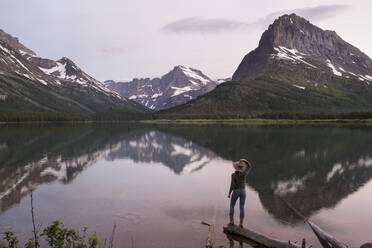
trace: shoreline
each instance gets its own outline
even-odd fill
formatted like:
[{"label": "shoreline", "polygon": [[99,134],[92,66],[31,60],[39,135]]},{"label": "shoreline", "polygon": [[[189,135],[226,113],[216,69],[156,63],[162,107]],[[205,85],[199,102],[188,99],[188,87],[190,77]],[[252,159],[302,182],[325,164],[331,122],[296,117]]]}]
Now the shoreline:
[{"label": "shoreline", "polygon": [[200,125],[207,124],[226,124],[255,125],[295,125],[318,124],[320,125],[325,124],[338,124],[361,125],[372,125],[372,119],[316,119],[302,120],[280,119],[177,119],[173,120],[165,119],[160,119],[156,120],[143,120],[138,122],[142,123],[151,124],[174,124],[181,125],[190,124],[195,125],[202,124]]},{"label": "shoreline", "polygon": [[318,124],[320,125],[325,124],[332,124],[365,125],[372,125],[372,119],[299,119],[295,120],[289,119],[265,119],[253,118],[251,119],[172,119],[141,120],[115,121],[93,121],[95,120],[87,121],[16,121],[8,122],[0,121],[0,125],[15,124],[105,124],[103,123],[120,124],[122,123],[131,124],[139,123],[144,124],[160,124],[165,125],[165,124],[188,125],[197,125],[220,124],[227,124],[254,125],[295,125]]}]

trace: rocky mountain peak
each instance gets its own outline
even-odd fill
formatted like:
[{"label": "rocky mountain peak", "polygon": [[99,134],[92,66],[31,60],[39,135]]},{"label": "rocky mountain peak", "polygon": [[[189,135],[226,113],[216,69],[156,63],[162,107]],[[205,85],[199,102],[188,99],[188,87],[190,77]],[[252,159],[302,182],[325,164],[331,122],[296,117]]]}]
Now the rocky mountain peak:
[{"label": "rocky mountain peak", "polygon": [[177,77],[182,80],[182,79],[191,80],[189,81],[195,85],[197,84],[204,85],[208,84],[210,82],[215,82],[207,76],[201,71],[193,68],[184,66],[182,65],[177,65],[179,66],[175,66],[173,70],[166,75],[170,74],[176,77],[177,80]]},{"label": "rocky mountain peak", "polygon": [[184,73],[184,69],[186,69],[186,67],[179,65],[177,66],[176,66],[167,74],[174,76],[172,77],[176,76],[181,77],[185,75]]},{"label": "rocky mountain peak", "polygon": [[181,71],[187,67],[181,65],[177,65],[176,67],[175,65],[172,71]]},{"label": "rocky mountain peak", "polygon": [[78,67],[76,65],[73,61],[66,57],[62,57],[61,59],[56,62],[61,64],[65,67],[66,73],[66,75],[75,75],[79,74],[79,75],[83,73],[81,69]]},{"label": "rocky mountain peak", "polygon": [[68,64],[70,66],[76,67],[75,63],[73,61],[66,57],[63,57],[59,60],[57,61],[64,64]]},{"label": "rocky mountain peak", "polygon": [[95,90],[102,92],[107,95],[113,96],[121,99],[120,95],[112,91],[107,88],[100,82],[87,74],[76,65],[73,61],[66,57],[62,57],[62,58],[56,61],[41,58],[37,57],[31,57],[30,61],[39,67],[39,69],[48,75],[56,79],[60,82],[67,82],[80,85],[92,87]]},{"label": "rocky mountain peak", "polygon": [[350,76],[358,78],[362,81],[367,82],[372,70],[372,60],[365,54],[355,47],[345,41],[334,31],[324,30],[312,24],[306,19],[294,14],[280,16],[274,21],[262,35],[258,47],[247,55],[245,57],[234,74],[233,79],[238,80],[249,78],[253,78],[258,75],[264,73],[265,66],[271,63],[272,59],[284,61],[290,61],[293,63],[299,63],[306,67],[318,68],[319,69],[324,67],[326,71],[332,73],[337,76]]},{"label": "rocky mountain peak", "polygon": [[23,55],[34,56],[37,54],[19,42],[18,38],[12,36],[1,29],[0,30],[0,40],[4,41],[7,44],[13,49],[17,51]]},{"label": "rocky mountain peak", "polygon": [[272,26],[281,25],[299,25],[310,24],[310,22],[304,18],[293,13],[291,14],[286,14],[279,17],[273,22]]},{"label": "rocky mountain peak", "polygon": [[186,71],[191,69],[187,67],[182,65],[176,65],[178,66],[174,66],[174,68],[168,73],[180,73],[184,74],[185,70]]},{"label": "rocky mountain peak", "polygon": [[314,36],[319,36],[319,34],[319,33],[323,33],[320,36],[325,36],[326,32],[328,37],[338,35],[334,32],[330,31],[324,31],[310,23],[309,21],[295,14],[281,16],[274,21],[263,34],[259,43],[259,47],[263,47],[271,49],[275,47],[282,46],[292,49],[295,48],[304,52],[306,50],[307,50],[303,43],[304,41],[315,38]]}]

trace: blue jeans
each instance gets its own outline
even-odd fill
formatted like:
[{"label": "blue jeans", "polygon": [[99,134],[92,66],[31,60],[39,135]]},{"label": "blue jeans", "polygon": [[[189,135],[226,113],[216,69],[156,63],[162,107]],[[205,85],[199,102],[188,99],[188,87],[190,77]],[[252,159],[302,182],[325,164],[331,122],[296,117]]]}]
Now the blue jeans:
[{"label": "blue jeans", "polygon": [[229,213],[230,215],[234,215],[234,208],[238,198],[240,198],[239,206],[240,208],[240,216],[241,218],[244,217],[244,206],[246,197],[246,193],[245,189],[240,189],[242,188],[233,190],[230,202],[230,209]]}]

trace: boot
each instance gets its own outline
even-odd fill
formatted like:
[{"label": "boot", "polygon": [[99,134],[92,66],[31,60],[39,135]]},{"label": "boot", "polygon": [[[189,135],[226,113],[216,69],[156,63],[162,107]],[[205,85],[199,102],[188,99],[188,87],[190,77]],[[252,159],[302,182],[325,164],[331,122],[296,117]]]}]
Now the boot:
[{"label": "boot", "polygon": [[230,219],[229,225],[234,225],[234,216],[233,215],[229,215]]},{"label": "boot", "polygon": [[240,217],[240,225],[239,225],[242,229],[243,227],[243,225],[244,217]]}]

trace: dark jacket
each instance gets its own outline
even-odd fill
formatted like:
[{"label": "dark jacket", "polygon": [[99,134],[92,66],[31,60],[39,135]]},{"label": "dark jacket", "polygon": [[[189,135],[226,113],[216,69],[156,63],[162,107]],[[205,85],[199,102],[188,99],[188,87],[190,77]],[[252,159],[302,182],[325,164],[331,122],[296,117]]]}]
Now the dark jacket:
[{"label": "dark jacket", "polygon": [[234,189],[239,189],[243,188],[244,189],[245,187],[247,175],[248,175],[252,167],[250,163],[249,163],[244,172],[235,171],[231,176],[231,182],[229,192],[229,196]]}]

